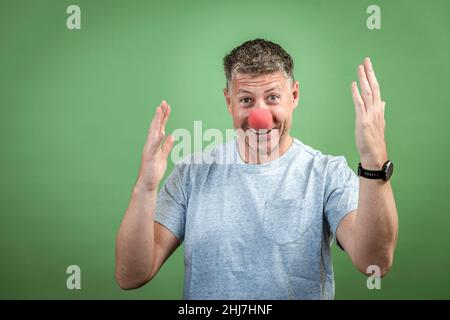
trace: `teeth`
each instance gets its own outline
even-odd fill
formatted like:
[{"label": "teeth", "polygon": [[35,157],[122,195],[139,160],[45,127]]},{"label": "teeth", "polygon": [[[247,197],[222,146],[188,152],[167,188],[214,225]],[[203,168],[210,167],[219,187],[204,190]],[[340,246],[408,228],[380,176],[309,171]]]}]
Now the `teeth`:
[{"label": "teeth", "polygon": [[250,128],[251,131],[256,134],[266,134],[271,132],[273,128],[271,129],[261,129],[257,130],[252,128]]}]

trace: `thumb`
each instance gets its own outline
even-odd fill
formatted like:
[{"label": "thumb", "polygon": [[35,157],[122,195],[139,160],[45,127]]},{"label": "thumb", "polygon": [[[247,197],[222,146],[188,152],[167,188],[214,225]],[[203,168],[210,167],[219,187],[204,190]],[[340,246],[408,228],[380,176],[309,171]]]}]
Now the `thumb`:
[{"label": "thumb", "polygon": [[162,148],[163,152],[165,158],[167,158],[170,153],[171,150],[173,146],[174,142],[173,136],[169,134],[166,138],[164,144]]}]

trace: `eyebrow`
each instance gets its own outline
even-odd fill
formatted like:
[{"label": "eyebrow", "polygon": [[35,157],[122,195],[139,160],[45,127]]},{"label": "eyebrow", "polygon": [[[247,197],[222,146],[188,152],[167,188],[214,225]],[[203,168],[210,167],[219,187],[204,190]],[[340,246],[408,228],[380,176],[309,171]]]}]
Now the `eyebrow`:
[{"label": "eyebrow", "polygon": [[[254,94],[251,92],[243,89],[239,89],[237,93],[247,93]],[[266,93],[276,89],[281,89],[281,87],[279,86],[275,86],[277,87],[274,87],[265,91],[264,93]]]}]

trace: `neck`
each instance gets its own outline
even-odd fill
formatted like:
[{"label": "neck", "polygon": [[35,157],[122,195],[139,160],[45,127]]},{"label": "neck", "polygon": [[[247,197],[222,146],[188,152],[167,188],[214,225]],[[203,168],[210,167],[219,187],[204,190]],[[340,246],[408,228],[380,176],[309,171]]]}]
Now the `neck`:
[{"label": "neck", "polygon": [[289,149],[293,142],[293,138],[288,134],[282,138],[279,144],[272,150],[269,153],[265,152],[258,152],[257,150],[251,149],[245,141],[245,137],[240,138],[239,137],[237,141],[239,154],[241,158],[245,163],[252,164],[260,164],[268,162],[276,159],[280,157]]}]

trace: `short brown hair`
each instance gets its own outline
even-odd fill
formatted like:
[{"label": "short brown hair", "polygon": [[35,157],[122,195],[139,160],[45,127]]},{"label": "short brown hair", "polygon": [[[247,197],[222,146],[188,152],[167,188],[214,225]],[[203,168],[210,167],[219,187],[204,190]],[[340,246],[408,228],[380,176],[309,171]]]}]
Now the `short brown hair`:
[{"label": "short brown hair", "polygon": [[293,71],[294,65],[293,61],[290,55],[279,45],[270,41],[258,38],[258,39],[247,41],[234,49],[224,57],[223,61],[225,74],[227,82],[226,84],[227,88],[232,77],[233,70],[239,73],[255,75],[255,76],[272,73],[279,71],[284,72],[288,79],[293,83],[294,81]]}]

